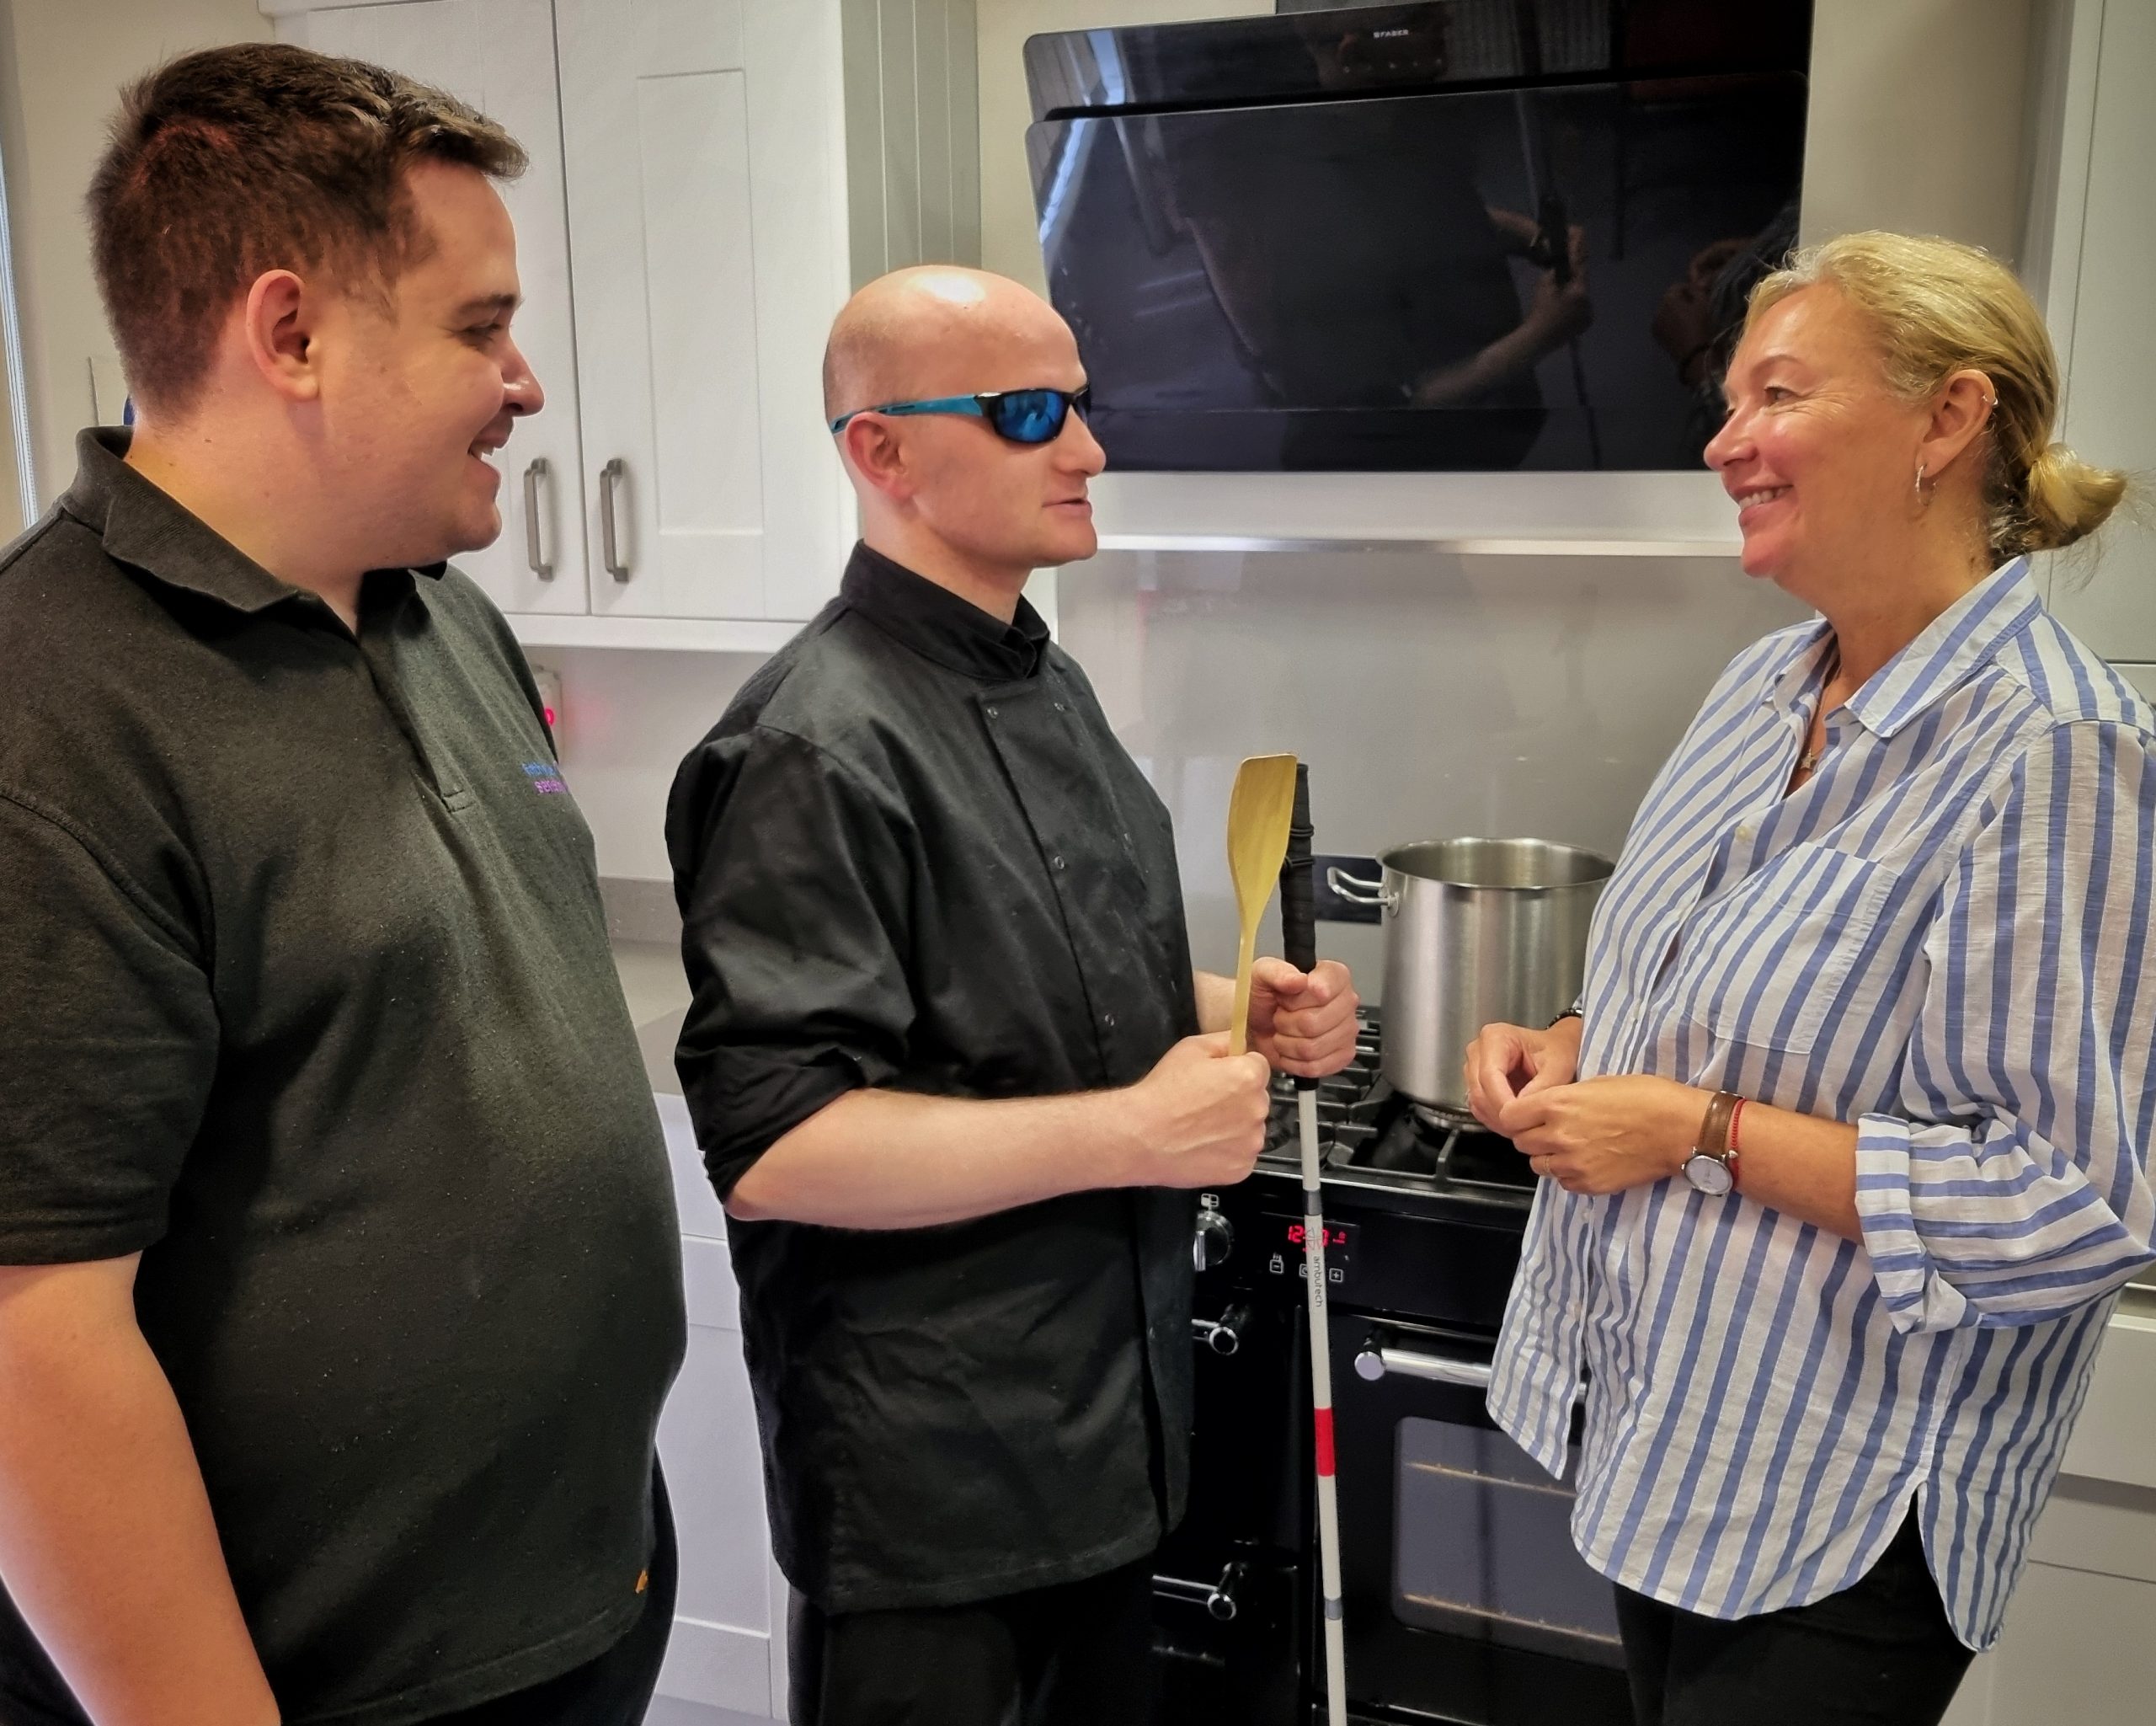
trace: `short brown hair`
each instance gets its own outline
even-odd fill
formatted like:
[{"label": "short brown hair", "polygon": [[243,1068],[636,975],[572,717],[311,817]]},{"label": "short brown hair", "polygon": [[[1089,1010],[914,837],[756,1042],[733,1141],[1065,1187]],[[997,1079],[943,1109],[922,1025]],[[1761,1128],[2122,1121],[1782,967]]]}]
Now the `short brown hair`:
[{"label": "short brown hair", "polygon": [[1984,481],[1985,532],[1992,555],[1999,559],[2071,545],[2103,524],[2127,489],[2124,474],[2089,464],[2052,436],[2061,393],[2056,354],[2040,313],[2012,271],[1980,248],[1946,239],[1873,231],[1844,234],[1797,254],[1754,287],[1748,308],[1747,329],[1773,305],[1804,287],[1828,284],[1847,297],[1872,325],[1888,387],[1906,400],[1921,402],[1959,370],[1984,373],[1995,395]]},{"label": "short brown hair", "polygon": [[494,179],[512,179],[526,167],[526,152],[504,129],[451,95],[374,65],[280,44],[250,43],[201,51],[177,58],[126,88],[88,198],[97,280],[132,393],[158,412],[185,412],[207,377],[218,329],[233,301],[267,270],[334,268],[350,286],[372,286],[386,295],[402,270],[424,259],[431,242],[415,220],[404,173],[419,160],[466,165]]}]

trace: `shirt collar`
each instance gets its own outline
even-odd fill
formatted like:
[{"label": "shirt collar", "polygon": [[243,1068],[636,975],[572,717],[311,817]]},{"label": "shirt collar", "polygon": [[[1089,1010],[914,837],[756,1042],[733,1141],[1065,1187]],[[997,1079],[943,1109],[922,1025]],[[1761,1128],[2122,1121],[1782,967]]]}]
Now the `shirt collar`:
[{"label": "shirt collar", "polygon": [[[1879,738],[1890,738],[1992,660],[2003,643],[2022,629],[2041,607],[2025,557],[2013,558],[1988,574],[1887,661],[1844,705],[1844,710]],[[1832,627],[1822,619],[1767,688],[1764,699],[1788,712],[1801,708],[1825,679],[1835,649]]]},{"label": "shirt collar", "polygon": [[[277,578],[236,548],[174,499],[125,462],[132,434],[124,428],[91,428],[77,435],[78,474],[60,502],[61,509],[99,533],[108,554],[163,585],[197,594],[252,615],[301,596],[304,590]],[[439,564],[419,568],[416,572],[439,578],[447,566]],[[382,585],[370,580],[364,586],[371,590]]]},{"label": "shirt collar", "polygon": [[841,582],[841,595],[845,602],[905,644],[940,665],[985,681],[1029,678],[1038,671],[1049,635],[1046,624],[1022,596],[1009,625],[946,588],[861,543],[856,547]]}]

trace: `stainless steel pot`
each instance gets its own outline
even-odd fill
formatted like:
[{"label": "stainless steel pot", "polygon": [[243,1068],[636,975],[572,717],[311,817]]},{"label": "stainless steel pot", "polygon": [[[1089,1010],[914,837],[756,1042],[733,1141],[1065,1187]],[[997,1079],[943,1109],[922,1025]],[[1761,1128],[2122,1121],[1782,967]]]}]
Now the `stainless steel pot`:
[{"label": "stainless steel pot", "polygon": [[1501,1021],[1540,1027],[1575,1003],[1582,982],[1589,920],[1614,864],[1591,851],[1539,840],[1461,838],[1397,847],[1381,856],[1382,881],[1361,881],[1335,867],[1326,870],[1327,883],[1343,900],[1381,906],[1385,932],[1382,1045],[1384,1074],[1402,1094],[1445,1116],[1470,1119],[1462,1065],[1467,1046],[1485,1023]]}]

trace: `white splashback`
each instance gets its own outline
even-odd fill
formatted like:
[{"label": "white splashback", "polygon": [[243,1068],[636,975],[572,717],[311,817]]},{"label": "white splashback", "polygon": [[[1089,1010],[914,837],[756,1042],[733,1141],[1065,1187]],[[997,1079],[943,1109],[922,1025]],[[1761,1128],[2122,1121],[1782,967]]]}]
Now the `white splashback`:
[{"label": "white splashback", "polygon": [[718,721],[742,683],[762,662],[761,656],[733,654],[570,649],[531,649],[529,657],[560,672],[562,682],[559,757],[572,792],[594,833],[600,875],[633,880],[670,880],[663,831],[666,797],[680,761]]},{"label": "white splashback", "polygon": [[[1246,755],[1292,751],[1310,764],[1318,850],[1374,853],[1396,842],[1454,835],[1530,836],[1616,852],[1640,798],[1719,671],[1746,642],[1806,613],[1778,590],[1744,576],[1733,558],[1475,556],[1402,553],[1112,552],[1059,574],[1059,638],[1086,668],[1118,735],[1146,770],[1173,813],[1195,958],[1209,969],[1232,965],[1235,916],[1225,857],[1225,808],[1236,763]],[[1370,999],[1378,996],[1374,932],[1324,925],[1320,948],[1348,959]]]},{"label": "white splashback", "polygon": [[[1058,572],[1053,585],[1057,635],[1085,668],[1118,732],[1172,810],[1195,955],[1202,966],[1231,965],[1235,916],[1225,861],[1225,806],[1236,762],[1248,754],[1292,751],[1310,764],[1318,848],[1369,854],[1405,840],[1467,834],[1539,836],[1615,852],[1641,795],[1719,671],[1743,644],[1805,613],[1778,590],[1744,577],[1733,558],[1354,553],[1111,552]],[[563,676],[562,756],[570,784],[595,831],[603,875],[664,880],[663,804],[675,767],[760,661],[748,655],[535,649]],[[1320,948],[1350,962],[1367,997],[1378,998],[1380,946],[1373,930],[1325,924]],[[1278,951],[1277,924],[1268,916],[1266,949]]]}]

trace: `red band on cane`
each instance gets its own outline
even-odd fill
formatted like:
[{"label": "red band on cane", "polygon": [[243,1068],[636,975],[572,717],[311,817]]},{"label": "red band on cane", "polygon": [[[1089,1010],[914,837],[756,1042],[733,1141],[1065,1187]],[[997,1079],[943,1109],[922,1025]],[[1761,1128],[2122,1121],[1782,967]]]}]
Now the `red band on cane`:
[{"label": "red band on cane", "polygon": [[1321,1477],[1331,1477],[1335,1472],[1332,1409],[1323,1407],[1314,1411],[1315,1421],[1316,1471]]}]

